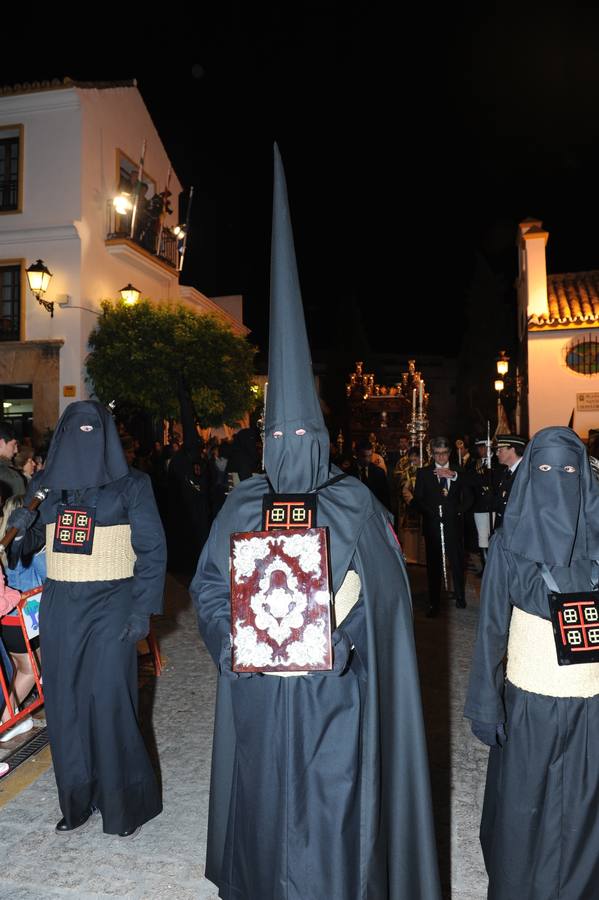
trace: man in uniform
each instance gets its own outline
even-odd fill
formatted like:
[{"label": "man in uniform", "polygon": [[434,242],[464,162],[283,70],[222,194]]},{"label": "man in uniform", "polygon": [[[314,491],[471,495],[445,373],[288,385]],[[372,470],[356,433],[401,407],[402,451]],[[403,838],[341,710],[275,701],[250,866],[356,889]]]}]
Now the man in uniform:
[{"label": "man in uniform", "polygon": [[497,460],[491,451],[490,442],[481,437],[475,441],[475,457],[469,460],[466,470],[474,496],[473,513],[477,536],[477,542],[481,564],[481,577],[485,566],[490,537],[493,529],[494,515],[494,479],[498,466]]},{"label": "man in uniform", "polygon": [[506,506],[513,486],[517,471],[525,449],[527,441],[524,437],[514,434],[499,434],[497,438],[497,456],[499,464],[505,467],[499,474],[494,493],[494,507],[496,515],[494,525],[495,529],[501,527]]}]

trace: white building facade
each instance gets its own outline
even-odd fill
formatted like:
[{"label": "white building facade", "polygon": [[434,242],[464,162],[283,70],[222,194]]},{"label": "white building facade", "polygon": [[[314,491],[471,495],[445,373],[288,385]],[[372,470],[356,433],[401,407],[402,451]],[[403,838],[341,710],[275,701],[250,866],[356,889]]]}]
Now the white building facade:
[{"label": "white building facade", "polygon": [[[37,440],[52,426],[68,402],[90,396],[84,369],[89,334],[95,325],[102,300],[119,298],[119,290],[130,282],[140,291],[141,297],[168,304],[182,303],[199,314],[213,314],[239,334],[248,333],[242,322],[239,298],[224,298],[222,306],[191,287],[180,285],[177,241],[171,230],[178,222],[178,200],[181,189],[158,134],[135,83],[91,85],[66,82],[4,89],[0,94],[0,381],[6,415],[19,406],[19,396],[30,388],[34,435]],[[148,186],[147,199],[161,195],[168,183],[171,211],[140,233],[141,216],[136,219],[137,233],[127,218],[116,216],[112,201],[118,192],[136,181],[143,146],[145,146],[142,182]],[[25,269],[39,258],[54,275],[44,299],[54,301],[53,318],[28,289]]]},{"label": "white building facade", "polygon": [[549,236],[539,220],[528,219],[519,225],[519,238],[518,316],[520,340],[527,356],[528,408],[529,433],[531,437],[540,429],[549,426],[570,424],[584,441],[591,430],[599,429],[599,271],[591,271],[550,275],[546,267],[546,247]]}]

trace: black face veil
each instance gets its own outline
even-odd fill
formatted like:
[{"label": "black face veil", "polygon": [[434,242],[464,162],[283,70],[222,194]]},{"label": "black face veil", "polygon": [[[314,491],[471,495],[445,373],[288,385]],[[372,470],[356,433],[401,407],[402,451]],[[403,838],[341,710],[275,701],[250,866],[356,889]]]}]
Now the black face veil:
[{"label": "black face veil", "polygon": [[118,480],[128,473],[128,467],[116,427],[110,412],[97,401],[78,401],[70,404],[65,410],[58,422],[49,449],[46,465],[40,481],[44,487],[62,490],[77,490],[100,486]]},{"label": "black face veil", "polygon": [[578,559],[599,559],[599,485],[593,477],[585,448],[578,436],[571,429],[563,427],[551,427],[540,430],[526,447],[504,516],[503,535],[505,546],[516,554],[536,562],[565,567]]},{"label": "black face veil", "polygon": [[329,477],[329,439],[315,386],[304,318],[284,173],[279,151],[275,145],[272,238],[268,386],[266,404],[264,458],[266,474],[277,493],[306,493],[324,483]]}]

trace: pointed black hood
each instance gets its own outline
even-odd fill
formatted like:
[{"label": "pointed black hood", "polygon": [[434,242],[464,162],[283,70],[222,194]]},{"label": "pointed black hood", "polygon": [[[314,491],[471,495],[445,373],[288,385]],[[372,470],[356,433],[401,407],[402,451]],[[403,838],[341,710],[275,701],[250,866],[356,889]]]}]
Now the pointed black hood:
[{"label": "pointed black hood", "polygon": [[264,464],[269,480],[278,493],[307,492],[325,482],[329,476],[329,437],[324,421],[315,385],[305,324],[283,166],[278,149],[275,144],[272,236],[268,383],[265,420]]},{"label": "pointed black hood", "polygon": [[577,434],[568,428],[555,426],[543,429],[536,433],[523,454],[505,512],[502,527],[504,545],[514,553],[536,562],[566,567],[578,559],[599,559],[599,485],[592,474],[585,447]]},{"label": "pointed black hood", "polygon": [[127,474],[129,470],[114,421],[108,409],[96,401],[76,401],[68,405],[58,422],[50,444],[46,465],[39,481],[45,487],[61,490],[78,490],[100,486],[118,480]]}]

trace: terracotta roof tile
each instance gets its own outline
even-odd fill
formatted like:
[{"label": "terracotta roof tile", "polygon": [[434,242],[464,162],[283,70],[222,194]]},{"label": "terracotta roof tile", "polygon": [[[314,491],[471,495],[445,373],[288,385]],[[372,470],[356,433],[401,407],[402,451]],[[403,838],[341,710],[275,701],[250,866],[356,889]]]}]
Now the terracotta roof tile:
[{"label": "terracotta roof tile", "polygon": [[541,316],[534,315],[529,318],[529,329],[533,330],[599,326],[599,269],[594,271],[547,275],[548,315]]},{"label": "terracotta roof tile", "polygon": [[66,77],[62,79],[55,78],[51,80],[18,83],[13,85],[0,85],[0,96],[8,96],[21,94],[42,92],[75,87],[82,89],[94,89],[98,90],[122,87],[133,87],[137,85],[137,80],[84,82]]}]

